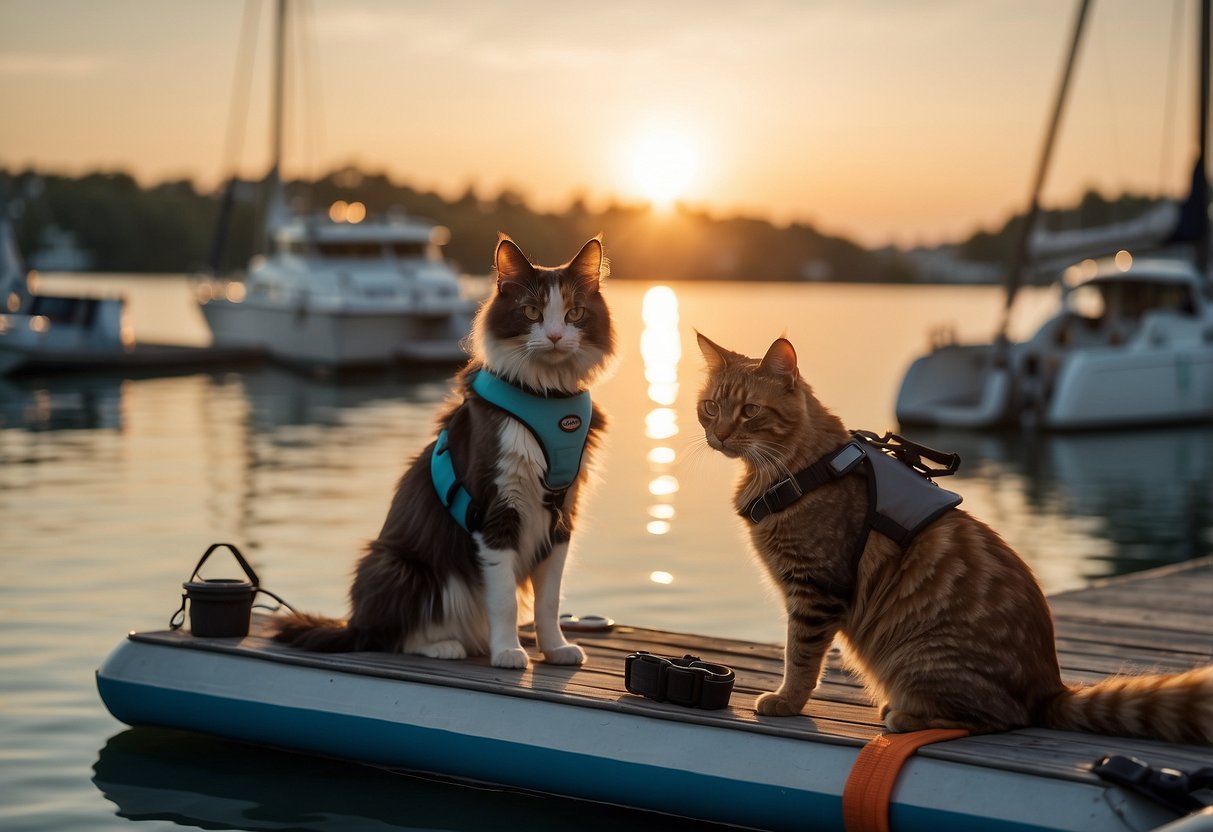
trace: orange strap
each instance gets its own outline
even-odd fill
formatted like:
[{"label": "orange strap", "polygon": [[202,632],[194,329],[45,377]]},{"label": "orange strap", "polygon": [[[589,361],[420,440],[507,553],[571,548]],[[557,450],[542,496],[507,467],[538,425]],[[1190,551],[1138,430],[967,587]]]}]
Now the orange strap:
[{"label": "orange strap", "polygon": [[889,832],[889,811],[892,792],[900,771],[911,756],[922,746],[968,736],[970,732],[966,729],[929,729],[909,733],[881,734],[869,742],[860,752],[846,782],[843,795],[843,815],[846,832]]}]

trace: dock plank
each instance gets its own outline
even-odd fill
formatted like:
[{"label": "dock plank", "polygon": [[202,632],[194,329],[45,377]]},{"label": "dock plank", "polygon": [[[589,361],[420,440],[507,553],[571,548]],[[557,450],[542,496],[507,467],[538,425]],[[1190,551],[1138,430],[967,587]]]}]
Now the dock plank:
[{"label": "dock plank", "polygon": [[[653,718],[773,735],[811,742],[860,746],[882,732],[879,716],[857,679],[844,669],[836,650],[829,655],[824,679],[800,718],[759,717],[753,712],[756,696],[778,686],[782,673],[782,646],[620,625],[605,633],[572,635],[587,652],[587,663],[579,668],[551,666],[539,661],[523,672],[493,668],[484,657],[452,662],[386,653],[314,654],[279,645],[265,637],[265,619],[257,615],[251,635],[243,639],[196,638],[183,631],[132,634],[132,638],[190,648],[244,654],[328,670],[537,698],[555,703],[623,712]],[[1051,598],[1063,675],[1070,682],[1093,682],[1112,674],[1157,671],[1174,672],[1213,662],[1213,625],[1205,609],[1213,598],[1213,557],[1108,581]],[[1027,729],[930,746],[918,752],[927,757],[1068,780],[1095,781],[1090,765],[1106,753],[1132,754],[1154,764],[1186,769],[1213,766],[1213,749],[1037,729]],[[628,693],[624,686],[624,659],[637,649],[668,656],[693,655],[731,667],[737,675],[732,702],[727,709],[705,711],[655,702]],[[534,636],[523,631],[523,639],[533,650]]]}]

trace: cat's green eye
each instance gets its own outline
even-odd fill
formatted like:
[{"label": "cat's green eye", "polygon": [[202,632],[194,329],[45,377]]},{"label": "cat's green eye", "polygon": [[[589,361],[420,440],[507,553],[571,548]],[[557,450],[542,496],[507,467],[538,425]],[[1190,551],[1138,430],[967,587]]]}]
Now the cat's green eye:
[{"label": "cat's green eye", "polygon": [[567,322],[574,323],[582,320],[585,314],[585,307],[577,306],[569,310],[565,317]]},{"label": "cat's green eye", "polygon": [[761,406],[753,403],[748,403],[743,406],[741,411],[744,418],[750,419],[756,416],[761,411]]},{"label": "cat's green eye", "polygon": [[713,417],[718,416],[720,411],[718,403],[712,400],[704,400],[701,404],[706,414]]},{"label": "cat's green eye", "polygon": [[541,311],[537,306],[531,305],[525,305],[522,310],[529,321],[538,321],[541,317]]}]

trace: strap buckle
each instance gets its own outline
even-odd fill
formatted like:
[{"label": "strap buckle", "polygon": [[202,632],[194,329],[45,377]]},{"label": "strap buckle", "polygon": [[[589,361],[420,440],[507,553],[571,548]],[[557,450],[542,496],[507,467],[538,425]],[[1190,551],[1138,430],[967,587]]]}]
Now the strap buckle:
[{"label": "strap buckle", "polygon": [[840,450],[831,456],[828,463],[831,474],[836,478],[840,478],[851,472],[865,457],[865,453],[858,440],[852,440]]},{"label": "strap buckle", "polygon": [[752,505],[750,511],[750,520],[755,523],[759,522],[767,516],[783,509],[800,498],[804,493],[800,485],[794,478],[789,476],[777,483],[761,495]]},{"label": "strap buckle", "polygon": [[654,655],[643,650],[625,657],[625,686],[628,691],[657,701],[704,709],[719,709],[728,705],[736,675],[729,667],[705,662],[689,654],[680,659],[672,659]]},{"label": "strap buckle", "polygon": [[882,437],[870,431],[856,430],[851,433],[858,439],[863,441],[900,461],[922,476],[931,479],[955,474],[960,466],[961,460],[959,454],[943,452],[912,441],[892,432],[886,432]]},{"label": "strap buckle", "polygon": [[1191,773],[1164,767],[1155,768],[1139,758],[1121,755],[1106,755],[1092,766],[1093,773],[1108,782],[1124,787],[1182,814],[1205,807],[1204,803],[1195,796],[1196,791],[1213,787],[1213,767],[1203,768]]}]

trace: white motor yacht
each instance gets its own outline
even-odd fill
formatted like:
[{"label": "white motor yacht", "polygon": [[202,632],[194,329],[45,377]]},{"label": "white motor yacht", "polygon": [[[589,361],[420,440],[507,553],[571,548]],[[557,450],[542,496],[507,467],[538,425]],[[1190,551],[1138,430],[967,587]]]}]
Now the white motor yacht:
[{"label": "white motor yacht", "polygon": [[417,219],[398,217],[352,223],[318,217],[287,220],[272,233],[272,252],[254,258],[243,282],[200,284],[202,311],[211,328],[216,346],[263,347],[270,356],[286,363],[323,367],[383,364],[399,361],[455,361],[465,357],[460,342],[468,333],[477,302],[462,295],[458,277],[440,251],[448,236],[446,229]]},{"label": "white motor yacht", "polygon": [[21,260],[6,205],[0,200],[0,376],[32,366],[64,366],[105,361],[129,352],[134,344],[133,336],[125,323],[124,299],[120,298],[49,296],[37,294],[31,289],[29,275]]}]

